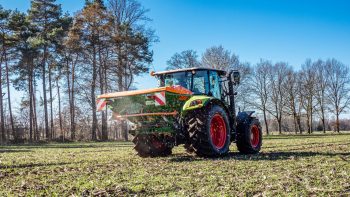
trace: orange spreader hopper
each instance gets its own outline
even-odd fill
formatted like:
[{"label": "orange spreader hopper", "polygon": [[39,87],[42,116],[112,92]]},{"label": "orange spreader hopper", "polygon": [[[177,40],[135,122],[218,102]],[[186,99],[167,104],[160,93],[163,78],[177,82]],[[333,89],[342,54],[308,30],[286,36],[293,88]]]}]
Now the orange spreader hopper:
[{"label": "orange spreader hopper", "polygon": [[181,86],[177,86],[179,85],[175,86],[171,86],[155,88],[142,90],[125,91],[121,92],[109,93],[98,96],[99,99],[104,99],[120,97],[136,95],[152,93],[156,92],[160,92],[165,91],[178,94],[183,94],[192,95],[193,93],[193,92]]}]

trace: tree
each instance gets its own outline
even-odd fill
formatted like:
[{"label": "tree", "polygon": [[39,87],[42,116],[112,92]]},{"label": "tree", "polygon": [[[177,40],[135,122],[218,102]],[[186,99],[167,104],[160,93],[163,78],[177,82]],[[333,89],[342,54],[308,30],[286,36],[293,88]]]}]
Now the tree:
[{"label": "tree", "polygon": [[[31,0],[31,7],[29,11],[29,19],[31,24],[37,28],[37,32],[34,38],[40,50],[42,57],[40,64],[41,65],[43,93],[43,98],[45,122],[45,128],[46,138],[50,140],[52,138],[53,126],[53,121],[51,117],[51,129],[49,129],[48,118],[48,113],[46,89],[46,75],[48,64],[48,59],[51,54],[55,49],[55,46],[57,42],[57,34],[62,28],[59,19],[62,13],[60,5],[56,4],[56,0]],[[49,82],[49,86],[50,96],[52,93],[51,80]],[[51,73],[49,73],[49,77],[51,78]],[[52,97],[49,102],[52,103]],[[51,115],[52,118],[52,112]]]},{"label": "tree", "polygon": [[[2,73],[3,71],[3,67],[2,69],[3,62],[6,66],[6,72],[7,86],[9,91],[8,69],[7,61],[7,57],[8,49],[10,43],[9,42],[9,29],[8,24],[11,13],[11,11],[3,9],[0,4],[0,48],[1,46],[0,53],[0,117],[1,143],[3,143],[7,141],[6,137],[5,126],[4,110],[3,99],[3,95],[6,94],[2,92],[3,84],[3,78],[2,80],[3,75]],[[13,119],[12,122],[13,124]]]},{"label": "tree", "polygon": [[327,91],[327,95],[333,112],[336,117],[336,122],[335,129],[338,133],[340,132],[339,123],[339,117],[345,110],[345,109],[349,107],[350,101],[350,94],[349,96],[350,88],[350,84],[349,67],[335,59],[330,59],[326,61],[326,71],[329,84]]},{"label": "tree", "polygon": [[34,140],[38,140],[39,135],[38,135],[36,114],[35,111],[35,93],[34,88],[35,84],[36,70],[35,61],[37,60],[38,56],[37,42],[33,38],[36,33],[36,29],[30,23],[26,15],[17,11],[12,14],[10,19],[9,26],[13,32],[13,39],[16,44],[14,49],[17,54],[19,58],[18,62],[13,67],[14,73],[13,73],[16,77],[13,81],[14,87],[18,90],[23,90],[28,92],[28,100],[24,102],[28,104],[23,106],[29,106],[29,129],[30,141]]},{"label": "tree", "polygon": [[66,24],[70,27],[64,38],[62,46],[59,51],[61,59],[61,63],[63,66],[63,73],[65,76],[67,88],[68,100],[69,105],[70,125],[70,136],[71,140],[75,140],[76,134],[75,132],[76,126],[75,118],[76,120],[75,111],[75,92],[76,86],[75,88],[76,78],[76,67],[78,63],[79,57],[83,56],[84,52],[82,42],[80,39],[80,30],[78,25],[73,26],[73,19],[66,15],[62,18],[65,18]]},{"label": "tree", "polygon": [[195,67],[199,67],[201,65],[199,61],[198,60],[198,56],[196,51],[192,50],[185,50],[180,53],[176,53],[172,56],[170,60],[167,61],[167,65],[168,65],[166,69],[168,70],[179,69]]},{"label": "tree", "polygon": [[278,130],[281,135],[282,132],[282,122],[283,112],[285,108],[286,100],[285,101],[286,93],[286,83],[287,81],[285,76],[287,76],[288,72],[292,71],[291,70],[290,66],[285,62],[278,62],[272,67],[272,71],[270,77],[271,89],[271,93],[270,97],[271,101],[271,108],[268,110],[272,116],[274,116],[278,124]]},{"label": "tree", "polygon": [[[112,31],[111,34],[111,41],[113,50],[113,54],[116,58],[110,68],[111,72],[115,74],[117,79],[118,91],[124,91],[129,89],[134,80],[134,76],[136,76],[146,72],[149,70],[149,66],[152,61],[153,53],[150,48],[152,44],[157,41],[157,39],[152,29],[148,28],[146,23],[151,20],[146,16],[148,10],[142,7],[141,4],[134,0],[107,0],[107,9],[110,14]],[[124,132],[124,136],[125,140],[128,140],[128,133],[125,122],[122,122],[121,127]]]},{"label": "tree", "polygon": [[294,129],[296,134],[299,132],[300,128],[300,114],[298,113],[299,109],[298,104],[298,96],[299,92],[298,83],[298,74],[292,70],[287,71],[286,82],[286,87],[285,85],[286,90],[286,94],[285,98],[288,105],[286,106],[286,110],[285,114],[292,115],[293,119]]},{"label": "tree", "polygon": [[[91,133],[92,140],[96,140],[97,136],[96,132],[97,126],[96,103],[96,91],[98,68],[101,63],[102,62],[98,62],[100,53],[99,54],[99,50],[102,44],[103,44],[100,39],[108,34],[110,26],[109,21],[106,10],[99,0],[92,3],[88,3],[80,13],[76,15],[75,19],[70,36],[74,39],[79,39],[77,44],[81,44],[80,49],[84,50],[84,55],[88,58],[88,62],[92,65],[92,69],[91,77],[92,77],[90,93],[90,104],[92,111],[92,117],[93,117]],[[89,70],[86,71],[90,72]]]},{"label": "tree", "polygon": [[316,73],[315,96],[318,107],[317,111],[321,119],[323,132],[326,133],[326,122],[325,124],[326,119],[325,115],[327,106],[328,104],[328,100],[326,95],[326,91],[328,86],[327,68],[325,64],[326,63],[321,60],[317,60],[317,61],[313,63]]},{"label": "tree", "polygon": [[301,82],[301,88],[300,93],[304,99],[302,105],[306,112],[307,122],[308,133],[311,134],[313,131],[313,117],[315,104],[315,100],[316,80],[315,67],[310,59],[308,59],[302,67],[300,78]]},{"label": "tree", "polygon": [[214,46],[207,49],[204,53],[202,57],[202,64],[204,67],[208,67],[218,69],[229,71],[229,70],[236,69],[239,64],[238,56],[237,56],[229,51],[224,49],[221,45],[219,46]]},{"label": "tree", "polygon": [[252,76],[252,79],[250,83],[250,92],[254,95],[255,99],[251,99],[249,102],[250,105],[257,108],[262,111],[265,125],[266,133],[268,136],[269,134],[269,127],[267,117],[267,113],[268,103],[270,96],[270,82],[269,77],[272,70],[272,63],[269,61],[263,60],[261,59],[260,61],[254,68]]},{"label": "tree", "polygon": [[236,96],[236,101],[237,105],[240,108],[244,109],[248,103],[249,93],[249,87],[248,83],[252,70],[249,63],[244,63],[240,62],[238,56],[225,49],[221,46],[214,46],[207,49],[202,56],[201,66],[205,67],[219,69],[227,71],[234,70],[239,70],[241,77],[241,83],[233,88],[236,88],[233,90],[241,93]]},{"label": "tree", "polygon": [[9,114],[10,118],[11,132],[15,141],[17,141],[17,136],[15,132],[15,128],[14,123],[12,109],[11,95],[11,91],[10,86],[11,86],[10,75],[10,67],[9,63],[13,58],[14,60],[15,56],[10,54],[15,54],[15,46],[16,44],[13,33],[14,33],[11,28],[11,18],[18,12],[12,12],[8,10],[3,10],[0,5],[0,19],[1,45],[0,44],[1,48],[2,54],[1,52],[2,61],[5,65],[6,86],[7,88],[7,95]]}]

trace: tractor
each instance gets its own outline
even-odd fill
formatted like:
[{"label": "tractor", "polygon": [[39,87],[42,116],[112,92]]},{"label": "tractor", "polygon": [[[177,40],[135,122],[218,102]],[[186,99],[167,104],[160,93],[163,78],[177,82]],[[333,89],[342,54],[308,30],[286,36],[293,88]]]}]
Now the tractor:
[{"label": "tractor", "polygon": [[145,90],[136,90],[103,94],[97,97],[97,110],[103,110],[109,107],[113,113],[113,119],[125,123],[128,127],[129,133],[135,137],[133,138],[134,148],[140,157],[154,157],[167,156],[171,154],[173,147],[183,144],[188,152],[193,152],[202,157],[219,157],[228,154],[231,142],[235,142],[240,153],[245,154],[254,154],[260,151],[262,143],[262,130],[258,119],[253,116],[254,111],[243,111],[236,114],[235,105],[235,97],[237,93],[233,87],[240,84],[240,73],[235,70],[227,71],[209,68],[187,68],[174,70],[158,72],[151,72],[151,76],[157,77],[159,83],[159,87]]}]

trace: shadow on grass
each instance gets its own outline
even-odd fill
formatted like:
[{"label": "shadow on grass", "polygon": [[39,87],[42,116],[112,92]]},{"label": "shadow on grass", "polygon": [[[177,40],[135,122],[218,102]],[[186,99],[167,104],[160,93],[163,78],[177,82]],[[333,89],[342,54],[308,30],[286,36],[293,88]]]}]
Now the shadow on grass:
[{"label": "shadow on grass", "polygon": [[0,154],[3,153],[20,153],[33,152],[31,150],[23,149],[0,149]]},{"label": "shadow on grass", "polygon": [[346,141],[333,141],[335,142],[323,143],[324,142],[318,143],[306,143],[291,145],[283,145],[267,146],[263,146],[264,149],[269,148],[278,148],[289,147],[287,148],[294,147],[298,147],[293,149],[287,149],[290,150],[298,150],[303,149],[307,147],[313,148],[318,147],[324,147],[336,145],[338,146],[341,145],[350,145],[350,143],[341,143]]},{"label": "shadow on grass", "polygon": [[255,154],[246,155],[235,152],[231,152],[226,155],[226,156],[219,158],[203,158],[193,155],[173,155],[175,156],[171,158],[170,157],[169,162],[185,162],[194,161],[215,160],[257,160],[255,161],[264,160],[272,161],[279,160],[297,160],[300,158],[310,157],[317,156],[322,156],[331,157],[338,156],[342,158],[344,160],[350,162],[350,159],[345,159],[344,157],[350,156],[350,153],[335,153],[313,152],[271,152]]},{"label": "shadow on grass", "polygon": [[336,136],[346,136],[350,135],[350,133],[329,133],[325,134],[291,134],[273,135],[263,135],[264,139],[300,139],[317,138],[330,138]]},{"label": "shadow on grass", "polygon": [[34,164],[32,163],[26,164],[10,165],[0,165],[0,169],[14,169],[27,168],[40,167],[57,166],[73,164],[80,164],[84,162],[58,162],[56,163],[38,163]]},{"label": "shadow on grass", "polygon": [[29,149],[71,149],[90,148],[106,148],[125,147],[131,147],[134,145],[131,143],[117,143],[101,144],[97,143],[89,144],[80,144],[69,143],[65,144],[45,144],[41,145],[35,144],[12,145],[6,146],[2,146],[0,147],[0,151],[1,153],[1,148],[5,148],[8,150],[14,150],[18,149],[19,150],[24,148]]}]

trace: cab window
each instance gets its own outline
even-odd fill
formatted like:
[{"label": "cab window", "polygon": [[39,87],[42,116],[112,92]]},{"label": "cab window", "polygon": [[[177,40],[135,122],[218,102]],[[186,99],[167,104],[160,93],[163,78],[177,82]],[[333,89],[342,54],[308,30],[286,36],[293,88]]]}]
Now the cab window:
[{"label": "cab window", "polygon": [[181,72],[177,73],[174,73],[167,75],[164,76],[164,86],[174,86],[179,85],[188,89],[190,89],[190,85],[191,79],[188,75],[190,73],[186,72]]},{"label": "cab window", "polygon": [[210,92],[212,96],[217,98],[220,99],[221,99],[221,93],[220,78],[217,72],[213,71],[211,71],[209,72],[210,88]]},{"label": "cab window", "polygon": [[206,71],[196,71],[194,75],[193,74],[193,79],[192,92],[195,94],[207,94],[209,93],[209,89],[208,72]]}]

